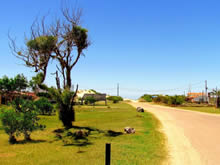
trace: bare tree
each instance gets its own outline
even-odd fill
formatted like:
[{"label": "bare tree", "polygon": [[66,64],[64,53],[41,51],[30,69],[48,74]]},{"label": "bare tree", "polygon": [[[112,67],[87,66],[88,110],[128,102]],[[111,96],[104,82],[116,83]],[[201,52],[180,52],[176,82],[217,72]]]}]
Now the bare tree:
[{"label": "bare tree", "polygon": [[[63,8],[61,11],[63,17],[56,19],[50,25],[46,24],[45,17],[39,20],[37,19],[34,21],[30,29],[30,37],[25,44],[25,48],[18,48],[15,40],[9,34],[10,47],[13,51],[16,57],[24,61],[24,62],[27,67],[31,67],[35,69],[35,72],[40,73],[42,76],[40,83],[42,84],[46,78],[47,70],[48,65],[50,60],[55,60],[59,63],[56,65],[57,71],[55,72],[56,77],[56,81],[58,92],[61,96],[65,90],[70,91],[72,84],[71,72],[77,63],[80,57],[84,55],[83,52],[90,44],[87,33],[87,29],[81,27],[80,22],[82,14],[82,9],[77,9],[71,10],[67,8]],[[63,105],[67,103],[60,102],[60,112],[70,111],[74,111],[72,107],[74,98],[76,94],[77,90],[76,90],[74,95],[71,96],[70,100],[69,105]],[[64,123],[63,118],[62,120],[65,126],[71,126],[70,122]],[[59,74],[62,76],[62,81],[63,89],[61,86]],[[67,120],[65,116],[65,120]]]}]

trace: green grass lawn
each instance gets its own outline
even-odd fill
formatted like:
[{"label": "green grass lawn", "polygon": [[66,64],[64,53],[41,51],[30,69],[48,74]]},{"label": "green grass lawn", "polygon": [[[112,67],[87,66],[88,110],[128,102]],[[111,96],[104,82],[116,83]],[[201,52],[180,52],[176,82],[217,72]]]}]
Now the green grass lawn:
[{"label": "green grass lawn", "polygon": [[[45,124],[48,127],[43,131],[36,131],[31,136],[34,141],[26,143],[22,141],[23,137],[19,137],[19,144],[12,145],[8,144],[8,135],[5,133],[0,124],[0,164],[9,165],[23,165],[25,164],[32,165],[40,164],[45,165],[49,164],[66,165],[104,165],[105,156],[105,143],[111,143],[112,147],[112,165],[158,165],[167,160],[167,153],[164,135],[159,130],[160,125],[158,120],[150,113],[137,113],[133,107],[125,103],[113,104],[109,103],[109,107],[99,105],[94,107],[92,106],[76,106],[76,121],[74,124],[75,127],[66,132],[62,127],[62,125],[57,116],[41,116],[41,123]],[[87,139],[75,140],[68,135],[77,130],[77,129],[90,130],[90,133]],[[137,133],[129,135],[122,133],[125,126],[135,127]],[[57,135],[62,136],[60,140]]]},{"label": "green grass lawn", "polygon": [[186,110],[189,110],[202,112],[211,113],[220,114],[220,109],[213,107],[205,107],[199,106],[201,107],[176,107],[178,108]]}]

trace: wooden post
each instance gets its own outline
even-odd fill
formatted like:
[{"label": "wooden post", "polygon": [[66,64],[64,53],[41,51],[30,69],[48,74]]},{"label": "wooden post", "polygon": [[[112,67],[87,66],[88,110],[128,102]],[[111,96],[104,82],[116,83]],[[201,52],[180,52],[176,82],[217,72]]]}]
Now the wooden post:
[{"label": "wooden post", "polygon": [[110,165],[111,163],[111,144],[110,143],[106,143],[106,154],[105,161],[105,165]]},{"label": "wooden post", "polygon": [[219,96],[217,94],[216,98],[217,96],[216,101],[216,108],[219,108]]}]

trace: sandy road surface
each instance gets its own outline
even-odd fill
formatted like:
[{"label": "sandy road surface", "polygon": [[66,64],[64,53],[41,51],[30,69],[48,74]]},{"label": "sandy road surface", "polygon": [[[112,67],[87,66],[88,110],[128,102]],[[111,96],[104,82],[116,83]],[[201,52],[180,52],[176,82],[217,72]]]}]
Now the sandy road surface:
[{"label": "sandy road surface", "polygon": [[145,103],[131,102],[130,104],[136,107],[140,106],[152,113],[161,121],[162,125],[162,129],[166,135],[168,140],[168,144],[170,155],[170,159],[168,164],[175,165],[220,165],[220,115],[215,115],[184,110],[156,105],[153,105]]}]

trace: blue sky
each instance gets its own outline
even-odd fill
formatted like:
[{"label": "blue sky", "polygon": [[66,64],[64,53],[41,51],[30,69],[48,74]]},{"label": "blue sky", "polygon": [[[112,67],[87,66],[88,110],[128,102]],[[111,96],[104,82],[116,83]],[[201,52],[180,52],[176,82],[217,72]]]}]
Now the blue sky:
[{"label": "blue sky", "polygon": [[[85,52],[86,58],[82,57],[72,72],[73,84],[79,83],[81,89],[88,89],[92,88],[105,93],[116,94],[116,85],[120,82],[120,93],[123,97],[136,98],[145,93],[157,93],[182,94],[185,90],[187,93],[190,83],[193,91],[197,92],[203,90],[204,81],[208,79],[208,85],[210,89],[220,85],[219,69],[220,53],[220,1],[184,0],[138,0],[134,1],[130,0],[77,0],[78,6],[83,8],[84,12],[82,25],[89,30],[89,36],[92,44]],[[11,53],[8,44],[8,31],[17,38],[17,44],[22,45],[23,43],[24,33],[28,34],[31,25],[36,16],[43,16],[49,12],[52,19],[56,14],[59,18],[61,2],[60,0],[22,0],[18,1],[14,0],[8,0],[1,3],[0,10],[0,18],[1,22],[0,29],[0,77],[4,75],[13,76],[19,73],[23,73],[30,79],[34,74],[33,70],[23,66],[21,61],[15,58]],[[54,77],[49,74],[46,83],[50,85],[54,85]],[[72,0],[67,4],[74,5],[76,1]],[[49,72],[54,72],[54,68],[51,65]]]}]

